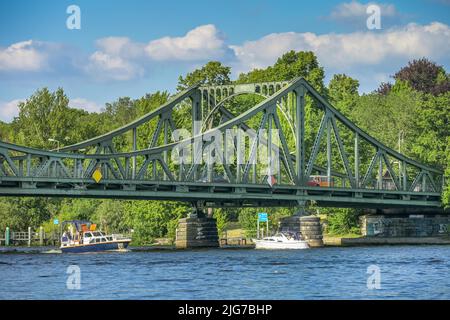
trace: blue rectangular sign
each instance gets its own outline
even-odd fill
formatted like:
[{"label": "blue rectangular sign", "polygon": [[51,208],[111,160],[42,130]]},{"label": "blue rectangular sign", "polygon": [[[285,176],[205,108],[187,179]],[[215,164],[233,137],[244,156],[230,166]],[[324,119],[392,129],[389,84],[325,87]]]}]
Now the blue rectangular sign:
[{"label": "blue rectangular sign", "polygon": [[54,219],[53,221],[54,225],[58,225],[59,224],[59,220],[58,219]]},{"label": "blue rectangular sign", "polygon": [[258,221],[262,222],[266,222],[268,221],[268,217],[267,213],[258,213]]}]

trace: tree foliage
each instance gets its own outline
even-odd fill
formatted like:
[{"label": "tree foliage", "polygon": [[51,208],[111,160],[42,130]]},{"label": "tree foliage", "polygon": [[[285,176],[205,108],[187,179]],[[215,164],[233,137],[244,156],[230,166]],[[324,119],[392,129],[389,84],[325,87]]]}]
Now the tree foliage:
[{"label": "tree foliage", "polygon": [[358,212],[353,209],[338,208],[334,208],[329,211],[327,216],[328,224],[327,230],[329,234],[338,235],[342,235],[354,233],[359,233],[360,231],[359,227]]},{"label": "tree foliage", "polygon": [[359,81],[348,76],[344,74],[335,74],[329,83],[328,92],[329,101],[345,115],[348,117],[355,108],[357,104],[359,95],[358,96]]},{"label": "tree foliage", "polygon": [[265,69],[255,69],[247,73],[241,73],[236,82],[237,83],[268,82],[273,81],[288,81],[298,77],[303,77],[321,93],[325,93],[324,81],[324,70],[320,65],[314,53],[310,51],[301,51],[297,52],[293,51],[289,51],[280,57],[273,66],[270,66]]},{"label": "tree foliage", "polygon": [[224,66],[218,61],[211,61],[201,68],[195,70],[184,77],[180,76],[178,83],[177,90],[181,91],[195,84],[199,83],[203,85],[222,85],[231,83],[230,77],[231,69],[230,67]]},{"label": "tree foliage", "polygon": [[[291,80],[297,77],[304,77],[341,112],[365,131],[391,148],[398,149],[405,155],[446,170],[446,181],[450,181],[450,100],[449,77],[444,68],[425,59],[414,60],[394,75],[394,84],[381,84],[377,91],[362,95],[358,93],[359,81],[344,74],[334,75],[327,89],[324,84],[324,71],[313,52],[290,51],[280,57],[274,65],[240,74],[235,83],[241,83]],[[151,243],[155,238],[166,237],[174,238],[178,219],[187,215],[191,211],[187,205],[173,202],[29,198],[2,198],[0,202],[0,230],[8,226],[16,230],[25,230],[29,226],[36,228],[44,224],[46,231],[56,230],[51,220],[57,216],[60,220],[77,219],[90,219],[98,223],[109,232],[122,232],[134,230],[133,237],[136,243]],[[19,105],[19,115],[10,124],[0,122],[0,140],[43,149],[53,149],[57,146],[48,139],[56,139],[63,146],[88,139],[126,124],[164,104],[170,97],[168,92],[156,92],[137,99],[122,97],[106,105],[100,113],[91,113],[70,107],[70,102],[61,87],[53,92],[45,88],[36,91],[29,99]],[[293,214],[296,208],[238,208],[234,209],[215,209],[214,213],[220,231],[226,228],[228,222],[238,220],[248,236],[254,236],[256,232],[256,218],[258,212],[268,212],[271,230],[276,229],[280,218]],[[231,69],[217,61],[213,61],[179,78],[177,90],[182,90],[196,83],[217,85],[233,83],[230,78]],[[319,208],[320,212],[328,215],[330,232],[345,233],[356,231],[358,213],[352,209],[327,209]],[[306,147],[310,150],[314,133],[321,117],[314,102],[307,96],[306,103]],[[226,107],[236,114],[240,114],[263,99],[258,96],[240,96],[228,102]],[[190,114],[189,104],[182,104],[174,112],[173,117],[177,125],[189,128]],[[138,131],[138,149],[147,148],[148,138],[156,125],[155,121],[147,124]],[[114,140],[117,151],[131,150],[132,136],[124,136]],[[293,147],[294,141],[286,122],[282,117],[281,124],[286,129],[288,144]],[[450,207],[450,188],[447,184],[443,194],[443,202]],[[342,131],[342,139],[351,146],[352,136]],[[261,118],[256,117],[248,121],[249,125],[255,127]],[[370,150],[362,149],[361,156],[371,156]],[[340,161],[338,155],[332,161]]]},{"label": "tree foliage", "polygon": [[450,79],[444,68],[425,58],[417,60],[414,60],[408,63],[408,65],[400,69],[393,77],[397,80],[405,81],[415,90],[435,95],[437,95],[450,91]]}]

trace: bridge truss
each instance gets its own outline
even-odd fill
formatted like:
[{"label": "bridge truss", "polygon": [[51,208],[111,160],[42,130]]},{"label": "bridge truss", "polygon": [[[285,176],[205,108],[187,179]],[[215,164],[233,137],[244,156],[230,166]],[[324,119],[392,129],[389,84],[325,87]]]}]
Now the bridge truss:
[{"label": "bridge truss", "polygon": [[[422,164],[391,149],[367,134],[338,111],[302,77],[288,82],[258,83],[239,85],[205,86],[195,85],[175,95],[165,104],[127,125],[100,136],[54,151],[40,150],[0,141],[0,196],[43,196],[171,200],[188,202],[206,207],[295,206],[313,200],[320,206],[353,207],[437,207],[441,205],[440,196],[443,180],[443,171]],[[234,151],[235,156],[227,157],[215,162],[210,158],[218,159],[218,148]],[[313,185],[311,176],[326,181],[325,185]],[[254,102],[247,110],[240,110],[239,105],[243,102]],[[120,150],[123,141],[130,141],[131,150]],[[271,163],[278,157],[278,167],[273,169],[264,162]],[[183,139],[174,140],[174,136],[184,131]],[[238,140],[240,132],[245,132],[246,140]],[[181,157],[191,161],[176,162]],[[183,115],[180,119],[180,109],[187,110]]]}]

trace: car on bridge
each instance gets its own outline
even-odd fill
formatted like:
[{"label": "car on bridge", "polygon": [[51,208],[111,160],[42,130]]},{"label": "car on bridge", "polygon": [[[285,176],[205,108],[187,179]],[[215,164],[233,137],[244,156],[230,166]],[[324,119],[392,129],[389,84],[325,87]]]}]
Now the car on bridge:
[{"label": "car on bridge", "polygon": [[197,182],[208,183],[229,183],[230,181],[226,178],[223,176],[216,176],[212,177],[212,180],[210,181],[207,176],[203,176],[203,177],[197,180]]},{"label": "car on bridge", "polygon": [[329,180],[328,177],[329,176],[319,175],[313,175],[309,177],[309,181],[307,182],[307,186],[320,187],[333,187],[334,185],[334,181],[332,176]]}]

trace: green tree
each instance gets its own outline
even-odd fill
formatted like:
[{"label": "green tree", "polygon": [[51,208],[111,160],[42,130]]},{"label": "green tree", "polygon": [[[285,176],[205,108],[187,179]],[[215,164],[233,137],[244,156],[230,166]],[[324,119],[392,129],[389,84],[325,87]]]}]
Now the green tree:
[{"label": "green tree", "polygon": [[450,78],[443,67],[425,58],[409,61],[408,65],[399,70],[393,77],[397,80],[405,81],[415,90],[436,95],[450,91]]},{"label": "green tree", "polygon": [[230,67],[223,66],[220,62],[216,61],[211,61],[202,67],[202,68],[194,70],[193,72],[189,73],[184,77],[180,76],[178,82],[177,90],[181,91],[197,83],[200,83],[204,85],[222,85],[231,83],[230,77],[231,69]]},{"label": "green tree", "polygon": [[269,82],[267,81],[288,81],[298,77],[303,77],[317,90],[321,93],[325,93],[324,78],[324,70],[320,65],[314,53],[310,51],[289,51],[278,58],[275,64],[264,69],[255,69],[247,73],[240,74],[236,83]]},{"label": "green tree", "polygon": [[10,136],[11,132],[10,125],[1,121],[0,122],[0,141],[4,141],[8,142],[10,140]]},{"label": "green tree", "polygon": [[175,202],[163,201],[130,201],[125,205],[124,210],[125,223],[128,227],[133,229],[133,243],[147,244],[151,243],[155,238],[168,236],[175,237],[174,228],[176,225],[174,222],[185,216],[189,212],[189,208],[186,205]]},{"label": "green tree", "polygon": [[219,238],[220,236],[226,228],[227,224],[229,220],[228,214],[226,210],[219,208],[220,209],[215,209],[213,213],[213,216],[216,220],[216,225],[218,230]]},{"label": "green tree", "polygon": [[15,198],[0,199],[0,230],[5,230],[6,227],[9,227],[13,230],[18,231],[25,231],[28,227],[32,227],[34,229],[38,228],[41,224],[49,219],[55,213],[58,201],[44,198],[31,198],[13,197]]},{"label": "green tree", "polygon": [[374,93],[362,95],[358,100],[357,106],[352,111],[349,117],[354,123],[381,142],[396,150],[398,149],[399,134],[403,133],[404,141],[401,146],[401,152],[407,155],[411,155],[411,148],[417,136],[420,132],[414,124],[422,103],[422,94],[414,90],[404,83],[396,83],[391,91],[385,96]]},{"label": "green tree", "polygon": [[[295,209],[293,208],[243,208],[239,210],[239,216],[238,220],[241,226],[244,230],[245,235],[248,237],[255,237],[257,232],[257,221],[258,213],[263,212],[268,213],[269,223],[269,232],[273,232],[277,230],[279,225],[280,219],[284,217],[290,216],[294,213]],[[260,225],[260,228],[265,228],[265,222],[264,225]]]},{"label": "green tree", "polygon": [[351,233],[360,233],[358,215],[357,211],[353,209],[336,208],[325,210],[328,212],[327,216],[328,226],[328,230],[327,228],[329,234],[338,235],[343,235]]},{"label": "green tree", "polygon": [[126,209],[127,201],[119,200],[112,200],[108,199],[102,201],[97,207],[92,215],[91,219],[100,225],[101,229],[108,233],[121,233],[128,232],[130,228],[125,222],[124,216],[124,212]]},{"label": "green tree", "polygon": [[450,136],[450,91],[437,96],[429,94],[424,96],[420,108],[412,122],[417,133],[412,150],[414,156],[424,162],[442,167],[449,166],[448,157],[448,149],[449,147],[448,140]]},{"label": "green tree", "polygon": [[335,74],[329,83],[328,94],[329,101],[340,111],[345,115],[349,116],[357,104],[357,101],[359,97],[358,91],[359,85],[359,81],[348,76],[344,74]]}]

